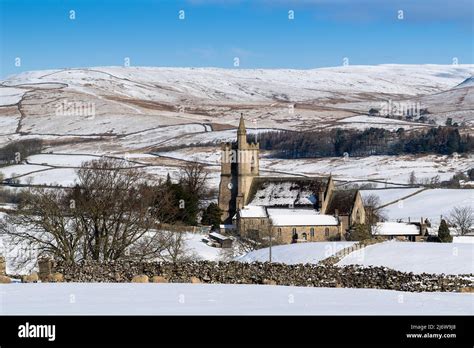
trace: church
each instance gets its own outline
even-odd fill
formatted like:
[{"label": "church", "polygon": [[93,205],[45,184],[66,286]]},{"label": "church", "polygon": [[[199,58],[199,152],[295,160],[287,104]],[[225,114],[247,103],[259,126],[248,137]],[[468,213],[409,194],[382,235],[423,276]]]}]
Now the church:
[{"label": "church", "polygon": [[219,190],[219,206],[222,211],[222,221],[227,225],[233,225],[241,236],[258,236],[264,234],[272,235],[279,243],[290,243],[310,241],[340,240],[353,225],[365,222],[365,211],[359,191],[351,189],[342,190],[336,189],[332,176],[324,177],[312,177],[294,176],[284,177],[260,176],[259,167],[259,143],[249,143],[243,115],[241,115],[237,135],[237,142],[221,144],[221,176]]}]

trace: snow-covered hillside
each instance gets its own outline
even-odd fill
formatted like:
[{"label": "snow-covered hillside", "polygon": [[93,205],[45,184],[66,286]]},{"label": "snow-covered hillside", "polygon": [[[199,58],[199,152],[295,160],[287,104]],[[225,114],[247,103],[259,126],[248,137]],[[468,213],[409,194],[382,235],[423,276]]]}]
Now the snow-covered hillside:
[{"label": "snow-covered hillside", "polygon": [[431,222],[439,223],[441,216],[448,217],[453,207],[474,207],[474,189],[429,189],[395,203],[388,205],[383,209],[390,220],[394,220],[401,219],[407,222],[409,218],[413,221],[418,221],[422,218],[428,218]]},{"label": "snow-covered hillside", "polygon": [[26,72],[8,78],[2,83],[6,86],[24,86],[39,84],[38,88],[49,88],[55,83],[62,85],[67,84],[69,88],[95,95],[100,95],[118,88],[124,96],[154,101],[158,100],[173,102],[179,101],[181,96],[188,98],[236,101],[288,100],[299,101],[317,98],[333,97],[332,93],[344,93],[357,91],[361,93],[380,93],[404,95],[415,95],[431,93],[455,87],[471,75],[473,66],[467,65],[397,65],[389,64],[373,66],[346,66],[305,70],[283,69],[229,69],[207,68],[159,68],[137,67],[103,67],[80,69],[72,69]]},{"label": "snow-covered hillside", "polygon": [[[366,266],[382,266],[406,272],[422,273],[447,274],[474,274],[474,243],[425,243],[387,241],[356,250],[344,257],[338,264],[340,266],[354,264],[358,264]],[[304,243],[276,246],[272,247],[272,261],[286,264],[309,263],[316,264],[320,261],[355,243],[352,242],[316,242],[314,243]],[[256,250],[235,259],[239,261],[246,262],[259,261],[264,262],[269,260],[269,248]]]},{"label": "snow-covered hillside", "polygon": [[45,283],[43,284],[16,284],[0,285],[1,297],[0,315],[181,315],[328,315],[473,315],[472,293],[416,293],[369,289],[323,288],[259,285],[191,284],[151,284],[61,283]]},{"label": "snow-covered hillside", "polygon": [[474,274],[474,245],[467,243],[434,243],[402,242],[391,241],[372,245],[352,253],[342,259],[338,264],[340,266],[353,264],[357,264],[367,266],[381,266],[406,272],[420,273],[447,274]]},{"label": "snow-covered hillside", "polygon": [[[161,127],[172,126],[184,126],[180,135],[221,130],[237,125],[239,112],[244,112],[249,119],[255,119],[255,128],[309,129],[323,127],[366,128],[372,125],[388,129],[428,127],[430,125],[398,120],[386,120],[380,117],[364,118],[370,108],[385,105],[389,100],[405,102],[422,100],[421,107],[428,109],[433,118],[441,111],[440,123],[447,114],[462,112],[460,120],[472,123],[473,96],[469,84],[464,88],[455,88],[472,75],[473,65],[380,65],[376,66],[351,66],[303,70],[279,69],[158,68],[134,67],[100,67],[26,72],[8,78],[0,83],[0,125],[4,125],[0,143],[26,136],[87,137],[102,135],[109,139],[120,136],[132,137],[111,147],[133,145],[133,148],[152,145],[177,136],[177,130],[173,130],[174,135],[164,136]],[[458,120],[455,114],[453,120]]]}]

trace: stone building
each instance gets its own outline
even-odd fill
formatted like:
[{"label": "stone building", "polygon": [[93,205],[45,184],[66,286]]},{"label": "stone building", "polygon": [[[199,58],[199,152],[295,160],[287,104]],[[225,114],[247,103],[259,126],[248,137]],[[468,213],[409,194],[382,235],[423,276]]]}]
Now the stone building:
[{"label": "stone building", "polygon": [[415,222],[379,222],[375,224],[372,228],[372,235],[389,240],[395,239],[396,240],[417,242],[424,241],[425,237],[427,233],[427,226],[425,222],[424,223],[422,218],[419,223]]},{"label": "stone building", "polygon": [[241,116],[237,133],[237,141],[232,143],[226,143],[221,146],[221,180],[219,190],[219,207],[223,212],[222,219],[225,224],[234,224],[241,235],[252,234],[264,235],[269,233],[283,243],[288,243],[304,241],[319,241],[342,237],[345,232],[355,224],[365,222],[365,212],[359,190],[336,190],[332,176],[324,177],[304,177],[298,176],[282,177],[260,176],[259,169],[259,143],[247,143],[247,134],[243,117]]}]

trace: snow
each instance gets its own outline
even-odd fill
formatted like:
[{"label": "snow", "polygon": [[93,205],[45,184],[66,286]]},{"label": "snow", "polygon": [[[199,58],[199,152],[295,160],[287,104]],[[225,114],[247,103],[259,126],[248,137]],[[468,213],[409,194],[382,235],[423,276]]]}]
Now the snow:
[{"label": "snow", "polygon": [[267,217],[267,213],[268,212],[268,216],[271,220],[274,226],[331,226],[339,224],[335,216],[319,214],[318,211],[311,209],[275,208],[268,208],[266,213],[264,206],[249,205],[240,210],[240,216],[244,218],[258,218]]},{"label": "snow", "polygon": [[28,162],[33,164],[54,166],[67,167],[80,167],[84,161],[85,162],[100,159],[100,156],[85,155],[65,154],[41,154],[37,155],[32,155],[27,158]]},{"label": "snow", "polygon": [[245,206],[239,212],[241,217],[246,218],[256,218],[267,217],[266,210],[265,212],[265,207],[261,206],[257,206],[249,205],[250,206]]},{"label": "snow", "polygon": [[269,208],[267,209],[270,220],[271,219],[274,226],[338,226],[338,221],[334,216],[328,215],[319,214],[319,212],[315,210],[309,209],[293,209]]},{"label": "snow", "polygon": [[217,261],[220,259],[221,251],[223,249],[209,246],[201,240],[207,236],[203,234],[193,233],[186,233],[185,240],[185,251],[192,256],[197,259],[202,260]]},{"label": "snow", "polygon": [[413,224],[393,222],[379,222],[374,227],[372,231],[373,235],[386,235],[390,236],[397,235],[420,235],[420,230],[417,226]]},{"label": "snow", "polygon": [[353,157],[339,157],[312,159],[307,159],[287,160],[279,159],[261,158],[260,163],[261,170],[272,170],[312,176],[326,175],[331,172],[335,179],[344,180],[381,180],[389,183],[397,183],[408,184],[410,173],[414,171],[418,180],[426,178],[430,179],[437,175],[439,176],[440,180],[447,180],[452,178],[454,172],[465,172],[472,167],[474,157],[471,153],[465,157],[454,158],[453,156],[435,155],[417,156],[417,155],[383,156]]},{"label": "snow", "polygon": [[[16,129],[18,125],[19,117],[15,116],[6,116],[0,115],[0,135],[3,134],[10,134],[15,133]],[[0,147],[2,142],[0,140]]]},{"label": "snow", "polygon": [[37,71],[18,74],[7,79],[4,84],[8,86],[32,82],[51,83],[58,82],[83,93],[87,83],[90,95],[99,95],[103,91],[113,92],[119,85],[122,96],[149,100],[158,100],[171,102],[178,101],[180,95],[185,94],[191,99],[195,98],[220,99],[245,102],[267,100],[276,98],[298,100],[328,97],[332,91],[342,93],[349,90],[356,90],[360,93],[386,93],[416,95],[433,91],[433,85],[440,89],[452,88],[471,75],[472,65],[400,65],[389,64],[373,66],[354,66],[323,68],[306,70],[280,69],[235,69],[199,68],[100,67],[81,69],[68,69],[52,71]]},{"label": "snow", "polygon": [[4,106],[17,104],[22,98],[24,94],[27,90],[18,88],[4,87],[0,86],[0,106]]},{"label": "snow", "polygon": [[454,236],[453,239],[453,243],[474,243],[474,236]]},{"label": "snow", "polygon": [[445,217],[449,215],[452,209],[456,206],[460,207],[469,206],[474,207],[474,189],[430,189],[421,192],[415,195],[385,207],[384,211],[389,220],[399,220],[408,221],[409,217],[411,221],[420,221],[421,218],[427,218],[432,222],[436,223],[440,221],[441,215]]},{"label": "snow", "polygon": [[374,195],[378,197],[380,201],[380,205],[385,205],[393,202],[413,194],[424,189],[421,186],[420,188],[393,188],[381,189],[361,190],[360,192],[363,199],[369,196]]},{"label": "snow", "polygon": [[211,236],[217,239],[221,240],[225,240],[229,239],[229,238],[219,233],[215,232],[211,232],[210,234],[209,232],[209,236]]},{"label": "snow", "polygon": [[474,78],[472,75],[457,86],[453,88],[474,87]]},{"label": "snow", "polygon": [[317,201],[311,188],[305,187],[298,189],[294,189],[295,183],[291,180],[287,181],[275,182],[268,181],[263,183],[254,194],[250,205],[271,206],[307,205],[312,205]]},{"label": "snow", "polygon": [[13,178],[22,175],[24,175],[38,171],[50,169],[50,167],[46,166],[37,165],[17,164],[19,165],[14,165],[0,168],[0,172],[4,177],[5,178]]},{"label": "snow", "polygon": [[401,120],[382,117],[380,117],[359,115],[342,119],[337,121],[342,127],[340,128],[349,128],[353,129],[364,130],[373,127],[386,129],[391,131],[395,131],[401,128],[407,129],[411,129],[423,127],[430,127],[426,124],[414,122],[410,122]]},{"label": "snow", "polygon": [[342,259],[337,265],[342,266],[344,265],[357,264],[365,266],[381,266],[405,272],[421,273],[446,274],[470,274],[474,273],[474,244],[454,243],[404,242],[389,241],[381,243],[375,244],[353,252]]},{"label": "snow", "polygon": [[[159,127],[189,124],[200,124],[198,138],[205,139],[200,133],[212,133],[209,125],[215,123],[237,126],[239,110],[245,111],[247,117],[258,121],[254,127],[301,130],[341,126],[358,128],[373,125],[391,129],[402,125],[406,128],[430,127],[416,122],[369,120],[361,116],[353,121],[349,118],[368,110],[389,99],[396,101],[400,99],[430,97],[420,104],[430,109],[430,117],[437,120],[446,119],[446,115],[439,116],[438,109],[456,114],[454,120],[464,119],[470,123],[468,111],[471,98],[468,92],[469,88],[454,88],[472,75],[472,65],[380,65],[338,67],[304,70],[282,69],[157,68],[137,67],[99,67],[27,72],[12,76],[3,81],[1,104],[17,102],[23,93],[29,93],[29,108],[21,123],[21,131],[42,136],[92,136],[103,135],[110,138],[126,135],[131,137],[127,140],[133,148],[152,145],[154,134],[160,139]],[[57,112],[57,105],[66,101],[93,106],[96,115],[65,115]],[[296,104],[293,117],[288,117],[288,107],[291,103]],[[114,147],[129,146],[120,139],[114,138]],[[133,137],[134,133],[154,130],[146,135]],[[174,139],[161,139],[155,142],[167,141],[170,146]],[[448,109],[442,107],[451,100],[455,100]],[[184,137],[185,133],[178,141],[196,141]],[[297,107],[300,102],[313,107]]]},{"label": "snow", "polygon": [[190,284],[158,284],[118,283],[114,284],[100,283],[46,283],[42,284],[16,284],[0,285],[0,314],[5,315],[155,315],[384,315],[472,315],[473,311],[472,295],[465,293],[415,293],[370,289],[324,288],[260,285]]},{"label": "snow", "polygon": [[29,183],[31,179],[31,184],[36,185],[56,185],[65,187],[72,186],[77,182],[77,176],[76,169],[70,168],[56,168],[29,174],[21,177],[20,180],[21,183]]},{"label": "snow", "polygon": [[[349,247],[355,244],[355,242],[309,242],[286,245],[280,245],[272,247],[272,262],[283,263],[288,264],[311,263],[315,264],[324,259],[331,256],[344,248]],[[235,259],[236,261],[247,262],[259,261],[264,262],[269,260],[269,247],[252,251]]]}]

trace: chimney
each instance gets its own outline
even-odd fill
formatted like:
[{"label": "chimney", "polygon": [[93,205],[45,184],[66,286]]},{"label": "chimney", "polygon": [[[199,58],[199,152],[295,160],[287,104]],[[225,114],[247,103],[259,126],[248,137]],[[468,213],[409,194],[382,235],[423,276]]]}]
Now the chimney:
[{"label": "chimney", "polygon": [[323,193],[322,191],[319,191],[318,196],[318,208],[321,209],[322,207],[323,202],[324,198]]},{"label": "chimney", "polygon": [[335,217],[338,218],[339,217],[339,213],[338,209],[335,209]]}]

